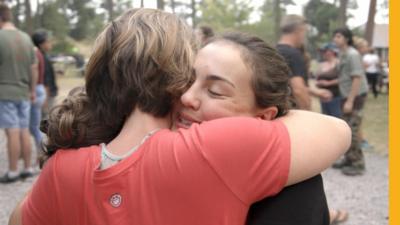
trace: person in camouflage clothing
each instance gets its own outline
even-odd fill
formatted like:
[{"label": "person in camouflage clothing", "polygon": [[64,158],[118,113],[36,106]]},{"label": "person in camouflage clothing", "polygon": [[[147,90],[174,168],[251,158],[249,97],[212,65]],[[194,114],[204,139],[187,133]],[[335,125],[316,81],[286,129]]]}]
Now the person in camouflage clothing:
[{"label": "person in camouflage clothing", "polygon": [[333,32],[333,40],[340,50],[339,76],[338,81],[340,92],[343,98],[342,104],[343,118],[349,125],[352,130],[352,141],[349,149],[344,156],[343,159],[334,164],[333,168],[340,168],[345,175],[360,175],[364,173],[365,169],[365,161],[363,153],[361,149],[361,141],[358,135],[362,120],[362,111],[368,90],[368,86],[360,54],[356,49],[352,47],[353,43],[353,36],[351,31],[346,28],[339,28]]}]

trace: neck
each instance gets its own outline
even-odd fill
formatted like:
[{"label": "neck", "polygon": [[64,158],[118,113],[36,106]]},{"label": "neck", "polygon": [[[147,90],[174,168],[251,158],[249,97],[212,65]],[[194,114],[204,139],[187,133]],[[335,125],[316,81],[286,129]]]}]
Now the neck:
[{"label": "neck", "polygon": [[16,28],[13,23],[9,22],[3,22],[3,25],[2,23],[1,29],[8,30],[15,30]]},{"label": "neck", "polygon": [[287,34],[285,35],[284,35],[280,38],[279,43],[279,44],[283,44],[288,45],[292,47],[297,48],[296,42],[294,37],[292,35],[288,34]]},{"label": "neck", "polygon": [[126,120],[120,133],[107,145],[107,149],[111,152],[117,155],[122,155],[127,152],[133,147],[139,144],[142,140],[148,133],[157,129],[170,128],[171,120],[167,117],[161,118],[157,118],[148,113],[145,113],[140,110],[136,108],[132,113]]},{"label": "neck", "polygon": [[345,44],[346,45],[341,46],[340,49],[342,52],[346,51],[347,50],[349,46]]}]

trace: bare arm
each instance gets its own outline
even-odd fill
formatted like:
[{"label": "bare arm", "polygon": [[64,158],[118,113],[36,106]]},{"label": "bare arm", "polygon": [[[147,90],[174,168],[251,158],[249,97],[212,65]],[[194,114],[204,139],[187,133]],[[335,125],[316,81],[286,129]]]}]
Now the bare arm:
[{"label": "bare arm", "polygon": [[36,97],[36,87],[38,80],[38,64],[36,63],[31,65],[31,74],[30,85],[31,101],[34,101]]},{"label": "bare arm", "polygon": [[308,88],[305,83],[304,79],[303,78],[299,76],[294,76],[296,77],[290,78],[290,85],[292,89],[293,95],[295,99],[299,109],[310,110],[311,108],[311,100]]},{"label": "bare arm", "polygon": [[20,225],[22,224],[22,220],[21,211],[22,201],[21,201],[14,210],[11,215],[9,220],[8,225]]},{"label": "bare arm", "polygon": [[342,120],[332,117],[316,113],[298,110],[291,110],[289,114],[279,119],[285,124],[289,132],[291,143],[291,162],[288,181],[286,185],[290,185],[309,178],[318,174],[335,162],[341,155],[345,153],[350,145],[351,137],[351,131],[347,124]]},{"label": "bare arm", "polygon": [[338,79],[333,79],[331,80],[321,80],[317,81],[317,86],[320,87],[328,87],[336,85],[338,85],[339,81],[338,83]]},{"label": "bare arm", "polygon": [[15,208],[10,216],[10,218],[8,224],[9,225],[21,225],[22,223],[22,213],[21,215],[22,204],[29,194],[30,194],[31,190],[29,190]]},{"label": "bare arm", "polygon": [[316,86],[315,82],[309,82],[309,89],[310,95],[317,97],[324,101],[330,101],[332,98],[333,97],[332,92],[327,89],[323,88],[320,88]]}]

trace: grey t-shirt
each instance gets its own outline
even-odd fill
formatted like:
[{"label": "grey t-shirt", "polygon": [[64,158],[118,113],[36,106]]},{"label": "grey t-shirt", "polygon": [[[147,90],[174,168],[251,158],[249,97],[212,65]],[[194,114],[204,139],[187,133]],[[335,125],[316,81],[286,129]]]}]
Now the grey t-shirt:
[{"label": "grey t-shirt", "polygon": [[36,58],[33,45],[30,36],[19,30],[0,30],[0,100],[29,100],[29,91],[31,76],[31,65],[36,63]]},{"label": "grey t-shirt", "polygon": [[363,94],[368,92],[368,86],[366,78],[364,69],[362,63],[361,57],[357,50],[350,46],[345,52],[340,52],[339,75],[339,86],[340,92],[343,97],[347,97],[351,90],[352,82],[352,78],[356,76],[361,77],[361,83],[359,93],[359,95]]}]

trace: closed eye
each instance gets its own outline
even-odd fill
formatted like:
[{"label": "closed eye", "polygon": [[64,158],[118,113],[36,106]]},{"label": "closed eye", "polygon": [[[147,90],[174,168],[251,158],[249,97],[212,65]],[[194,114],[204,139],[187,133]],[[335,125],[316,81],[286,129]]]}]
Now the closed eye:
[{"label": "closed eye", "polygon": [[216,97],[220,97],[225,96],[221,94],[213,91],[209,89],[208,90],[209,94]]}]

